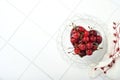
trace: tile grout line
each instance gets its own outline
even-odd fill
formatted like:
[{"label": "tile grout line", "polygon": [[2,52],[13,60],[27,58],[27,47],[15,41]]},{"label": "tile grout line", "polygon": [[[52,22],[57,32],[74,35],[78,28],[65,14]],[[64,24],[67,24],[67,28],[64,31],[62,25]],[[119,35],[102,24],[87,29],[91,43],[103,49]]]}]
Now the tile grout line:
[{"label": "tile grout line", "polygon": [[[49,35],[49,33],[44,30],[40,25],[33,20],[28,17],[27,19],[33,23],[34,24],[41,29],[46,33],[47,33],[48,37]],[[6,0],[11,6],[15,8],[18,12],[24,16],[27,16],[24,12],[19,9],[10,2],[7,0]]]},{"label": "tile grout line", "polygon": [[[30,59],[17,49],[13,46],[14,45],[8,44],[19,53],[25,58],[29,61],[30,61],[30,64],[27,65],[30,65],[31,65],[31,64],[35,66],[37,69],[38,67],[38,71],[39,70],[46,75],[49,79],[53,80],[53,78],[41,68],[36,64],[30,60]],[[19,75],[21,76],[16,80],[20,80],[24,74],[23,75]],[[30,67],[28,66],[27,67],[26,69],[28,69]],[[24,72],[25,71],[27,70],[24,70]]]},{"label": "tile grout line", "polygon": [[[8,40],[8,41],[11,40],[11,39],[18,30],[25,22],[27,19],[32,13],[35,9],[40,3],[40,0],[38,2],[31,10],[28,14],[27,16],[26,14],[26,16],[22,22],[17,28],[14,32],[10,37]],[[7,0],[6,0],[7,2],[9,1]],[[9,4],[9,3],[8,2],[8,4]]]},{"label": "tile grout line", "polygon": [[62,80],[66,73],[67,73],[74,63],[72,62],[68,68],[67,68],[59,79],[60,80]]},{"label": "tile grout line", "polygon": [[[43,51],[44,49],[47,45],[49,42],[54,36],[52,36],[43,47],[44,48],[40,49],[41,50],[37,53],[39,54],[36,54],[36,55],[30,62],[27,67],[23,72],[21,75],[22,76],[17,79],[18,80],[22,79],[21,78],[27,70],[32,64],[32,63],[36,64],[34,62],[41,53],[42,49]],[[51,80],[54,80],[52,77]],[[35,66],[35,65],[34,64],[34,66]],[[37,68],[38,68],[38,67],[37,66]],[[50,76],[49,75],[49,77],[50,77]]]},{"label": "tile grout line", "polygon": [[[15,29],[13,33],[6,42],[5,44],[4,42],[4,44],[0,49],[0,51],[7,45],[7,41],[8,43],[11,39],[19,29],[25,22],[30,15],[31,15],[35,8],[39,5],[40,1],[40,0],[39,1],[32,9],[29,13],[30,14],[26,15],[24,19],[21,23],[21,25],[20,23],[16,29]],[[6,1],[6,2],[12,6],[14,5],[11,4],[10,4],[11,3],[7,0]],[[21,13],[22,13],[22,12],[21,11]]]},{"label": "tile grout line", "polygon": [[23,12],[12,4],[9,0],[6,0],[6,2],[16,9],[18,12],[24,15],[26,14]]},{"label": "tile grout line", "polygon": [[[10,46],[22,56],[30,62],[31,64],[27,64],[30,65],[32,64],[37,68],[42,72],[48,76],[51,80],[52,80],[54,79],[50,76],[48,75],[50,74],[48,74],[41,68],[33,62],[26,56],[20,51],[11,44],[9,43],[6,44]],[[7,41],[1,37],[0,38],[5,41]],[[27,66],[28,68],[25,69],[28,69],[30,67],[28,66]],[[20,79],[18,78],[17,80],[20,80],[21,78]],[[25,71],[27,70],[23,70]],[[38,67],[39,67],[40,68],[38,68]],[[22,76],[21,75],[21,77],[22,77]]]},{"label": "tile grout line", "polygon": [[[7,44],[16,33],[19,29],[25,22],[30,15],[31,15],[35,8],[39,5],[40,1],[40,0],[39,1],[32,9],[24,19],[18,26],[14,31],[12,34],[3,46],[3,47],[0,48],[1,51]],[[5,1],[8,2],[9,5],[9,3],[8,0]]]},{"label": "tile grout line", "polygon": [[69,7],[64,4],[63,1],[57,0],[60,4],[68,10],[71,11]]}]

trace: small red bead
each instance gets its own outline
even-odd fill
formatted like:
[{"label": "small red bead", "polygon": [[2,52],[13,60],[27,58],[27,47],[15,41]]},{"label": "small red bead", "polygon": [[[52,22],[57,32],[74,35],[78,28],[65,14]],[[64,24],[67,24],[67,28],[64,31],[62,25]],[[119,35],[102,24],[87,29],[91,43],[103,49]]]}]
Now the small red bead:
[{"label": "small red bead", "polygon": [[117,43],[117,40],[113,40],[114,43]]},{"label": "small red bead", "polygon": [[94,68],[94,70],[97,70],[97,68]]},{"label": "small red bead", "polygon": [[102,70],[104,70],[104,67],[101,67]]},{"label": "small red bead", "polygon": [[109,58],[113,57],[113,55],[109,55]]},{"label": "small red bead", "polygon": [[108,72],[104,71],[104,75],[105,74]]},{"label": "small red bead", "polygon": [[115,25],[114,27],[113,25],[113,29],[116,29]]},{"label": "small red bead", "polygon": [[118,52],[119,51],[119,47],[115,50]]}]

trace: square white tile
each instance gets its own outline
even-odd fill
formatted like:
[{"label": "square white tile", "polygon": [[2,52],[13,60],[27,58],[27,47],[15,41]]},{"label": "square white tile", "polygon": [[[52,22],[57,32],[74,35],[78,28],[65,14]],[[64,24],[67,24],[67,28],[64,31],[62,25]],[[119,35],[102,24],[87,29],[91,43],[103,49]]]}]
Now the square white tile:
[{"label": "square white tile", "polygon": [[90,80],[89,76],[88,75],[88,69],[84,69],[76,66],[76,64],[73,64],[70,68],[64,75],[61,80]]},{"label": "square white tile", "polygon": [[29,20],[27,20],[20,28],[10,41],[10,43],[20,51],[26,56],[30,59],[33,59],[39,51],[39,50],[43,50],[42,49],[49,39],[51,37],[49,36],[41,30],[41,28],[35,26],[33,23],[29,22]]},{"label": "square white tile", "polygon": [[38,5],[39,1],[42,1],[40,0],[8,0],[8,3],[12,4],[12,5],[18,9],[18,11],[20,11],[26,15],[30,14],[29,13],[32,9],[33,7],[34,9],[34,5],[35,7],[37,3]]},{"label": "square white tile", "polygon": [[37,68],[33,65],[31,65],[20,79],[21,80],[51,80],[48,76],[43,73]]},{"label": "square white tile", "polygon": [[22,15],[14,8],[8,3],[4,0],[2,0],[0,3],[0,35],[6,39],[8,39],[13,33],[16,28],[20,25],[24,18],[24,16]]},{"label": "square white tile", "polygon": [[61,26],[67,17],[70,13],[71,12],[64,7],[56,0],[42,0],[40,5],[36,8],[29,18],[36,22],[38,24],[47,32],[51,35]]},{"label": "square white tile", "polygon": [[21,74],[27,66],[29,62],[28,60],[27,60],[12,48],[8,45],[0,52],[1,53],[0,56],[0,80],[17,80],[17,79]]},{"label": "square white tile", "polygon": [[57,45],[55,40],[53,38],[42,52],[40,56],[36,59],[35,63],[39,66],[45,71],[52,77],[55,79],[53,80],[58,80],[69,66],[70,64],[66,62],[62,59],[62,57],[58,51],[57,49]]}]

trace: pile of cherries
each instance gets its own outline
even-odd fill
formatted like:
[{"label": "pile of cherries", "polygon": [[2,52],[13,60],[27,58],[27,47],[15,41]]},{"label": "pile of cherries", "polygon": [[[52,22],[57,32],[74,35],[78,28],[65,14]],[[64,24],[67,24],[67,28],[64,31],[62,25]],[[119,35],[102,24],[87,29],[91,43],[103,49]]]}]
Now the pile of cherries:
[{"label": "pile of cherries", "polygon": [[71,31],[70,38],[70,40],[74,48],[74,54],[76,54],[80,56],[81,57],[88,55],[89,55],[89,56],[93,54],[94,51],[98,50],[98,47],[101,42],[102,42],[102,38],[100,34],[99,35],[98,31],[91,29],[93,28],[89,28],[90,30],[89,31],[84,28],[85,27],[79,26],[74,26]]}]

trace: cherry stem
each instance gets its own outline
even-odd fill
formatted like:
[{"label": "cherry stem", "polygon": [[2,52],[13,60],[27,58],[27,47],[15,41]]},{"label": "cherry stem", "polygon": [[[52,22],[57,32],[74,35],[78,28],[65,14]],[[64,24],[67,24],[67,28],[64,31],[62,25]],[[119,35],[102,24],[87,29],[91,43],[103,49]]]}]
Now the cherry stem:
[{"label": "cherry stem", "polygon": [[77,26],[73,23],[72,22],[72,27],[75,28]]},{"label": "cherry stem", "polygon": [[73,49],[73,47],[69,47],[68,49]]},{"label": "cherry stem", "polygon": [[97,50],[102,49],[104,48],[102,47],[98,47]]},{"label": "cherry stem", "polygon": [[67,53],[72,53],[73,51],[74,50],[70,51]]},{"label": "cherry stem", "polygon": [[92,27],[88,26],[89,29],[94,29]]}]

